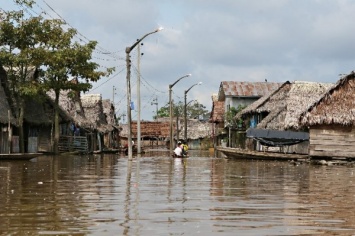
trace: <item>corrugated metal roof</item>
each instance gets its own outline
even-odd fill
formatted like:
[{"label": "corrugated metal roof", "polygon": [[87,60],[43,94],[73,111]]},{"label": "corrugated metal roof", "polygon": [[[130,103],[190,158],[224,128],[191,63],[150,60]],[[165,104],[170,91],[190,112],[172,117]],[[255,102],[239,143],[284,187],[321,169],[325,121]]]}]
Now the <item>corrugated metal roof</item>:
[{"label": "corrugated metal roof", "polygon": [[250,82],[228,81],[222,81],[221,84],[221,89],[223,90],[224,96],[246,97],[260,97],[269,94],[275,90],[284,83],[262,82]]}]

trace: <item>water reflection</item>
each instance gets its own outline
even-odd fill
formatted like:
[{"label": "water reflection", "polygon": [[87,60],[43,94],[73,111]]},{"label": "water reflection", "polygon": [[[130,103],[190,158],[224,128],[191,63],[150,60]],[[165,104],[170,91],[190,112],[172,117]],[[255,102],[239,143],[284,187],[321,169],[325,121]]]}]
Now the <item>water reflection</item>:
[{"label": "water reflection", "polygon": [[0,235],[160,235],[196,235],[311,235],[328,234],[355,235],[355,222],[353,200],[355,195],[353,166],[316,166],[305,164],[291,164],[287,162],[265,161],[238,161],[210,157],[209,153],[192,153],[189,159],[172,159],[165,152],[144,153],[129,162],[125,156],[109,155],[41,157],[30,161],[0,161]]}]

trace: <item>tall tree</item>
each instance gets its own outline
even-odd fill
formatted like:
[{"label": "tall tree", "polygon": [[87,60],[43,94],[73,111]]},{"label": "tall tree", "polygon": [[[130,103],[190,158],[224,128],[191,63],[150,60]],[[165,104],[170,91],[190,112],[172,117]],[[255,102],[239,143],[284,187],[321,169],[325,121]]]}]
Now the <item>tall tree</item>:
[{"label": "tall tree", "polygon": [[[197,118],[197,117],[206,115],[208,112],[208,110],[206,110],[206,107],[196,101],[193,102],[195,103],[188,103],[186,107],[187,113],[187,118]],[[180,101],[176,104],[174,104],[173,115],[176,116],[183,117],[184,115],[184,108],[185,104],[182,102]],[[167,104],[159,109],[158,112],[158,116],[161,117],[169,117],[169,104]]]},{"label": "tall tree", "polygon": [[53,90],[55,94],[55,119],[54,152],[58,154],[59,130],[59,106],[60,90],[71,90],[78,93],[88,91],[92,86],[90,82],[94,82],[98,80],[103,76],[107,76],[112,73],[113,69],[110,68],[105,71],[98,71],[99,65],[91,60],[93,52],[98,42],[94,41],[90,41],[86,44],[72,41],[78,32],[74,29],[63,30],[64,21],[58,20],[42,20],[42,26],[37,34],[39,42],[40,42],[41,58],[44,58],[43,71],[44,71],[41,82],[45,91]]},{"label": "tall tree", "polygon": [[19,143],[20,152],[25,152],[23,123],[24,119],[24,101],[30,96],[35,96],[39,90],[38,81],[34,80],[36,79],[35,73],[41,65],[41,60],[38,60],[37,49],[38,44],[34,33],[38,28],[39,19],[34,17],[30,19],[25,19],[22,11],[12,11],[1,14],[0,27],[0,63],[5,69],[7,73],[7,79],[6,84],[12,99],[10,102],[13,111],[16,117],[19,128]]},{"label": "tall tree", "polygon": [[[64,22],[58,19],[50,20],[40,17],[31,17],[25,20],[22,12],[9,12],[3,15],[0,24],[0,63],[6,67],[8,71],[9,86],[14,95],[18,109],[17,114],[20,131],[20,150],[24,153],[24,137],[23,133],[24,103],[26,96],[32,96],[40,91],[46,91],[53,90],[55,94],[55,113],[54,152],[58,154],[59,130],[59,98],[61,90],[71,90],[78,93],[82,91],[88,91],[91,87],[90,82],[97,81],[103,76],[108,76],[114,70],[110,68],[105,71],[98,71],[99,65],[91,61],[93,52],[97,44],[97,41],[89,41],[87,44],[75,42],[73,39],[78,32],[74,29],[63,30]],[[40,71],[38,80],[29,80],[29,76],[35,70]],[[25,1],[17,0],[24,4],[30,5],[32,1]]]}]

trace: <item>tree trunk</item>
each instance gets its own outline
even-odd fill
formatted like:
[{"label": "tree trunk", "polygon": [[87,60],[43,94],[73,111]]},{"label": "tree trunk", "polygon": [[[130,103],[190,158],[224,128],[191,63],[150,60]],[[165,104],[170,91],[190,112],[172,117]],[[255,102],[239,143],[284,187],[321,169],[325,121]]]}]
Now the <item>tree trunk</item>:
[{"label": "tree trunk", "polygon": [[59,91],[55,91],[55,102],[54,106],[55,110],[54,123],[54,139],[53,148],[54,154],[59,154],[59,148],[58,148],[60,132],[59,125]]},{"label": "tree trunk", "polygon": [[20,102],[19,115],[18,119],[19,129],[19,145],[20,153],[25,153],[25,144],[24,127],[23,125],[24,121],[24,105],[23,101]]}]

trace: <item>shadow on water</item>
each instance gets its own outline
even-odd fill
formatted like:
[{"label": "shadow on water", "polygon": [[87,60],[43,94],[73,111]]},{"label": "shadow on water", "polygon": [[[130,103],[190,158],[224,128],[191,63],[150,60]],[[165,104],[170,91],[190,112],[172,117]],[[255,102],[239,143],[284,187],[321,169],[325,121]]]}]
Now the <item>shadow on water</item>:
[{"label": "shadow on water", "polygon": [[115,154],[79,156],[44,156],[28,161],[0,161],[0,218],[0,235],[196,235],[337,235],[355,235],[355,207],[352,203],[355,195],[353,166],[317,166],[306,164],[292,164],[288,162],[266,161],[249,161],[215,158],[209,152],[191,151],[189,159],[170,158],[167,151],[153,150],[137,156],[130,162],[125,155]]}]

